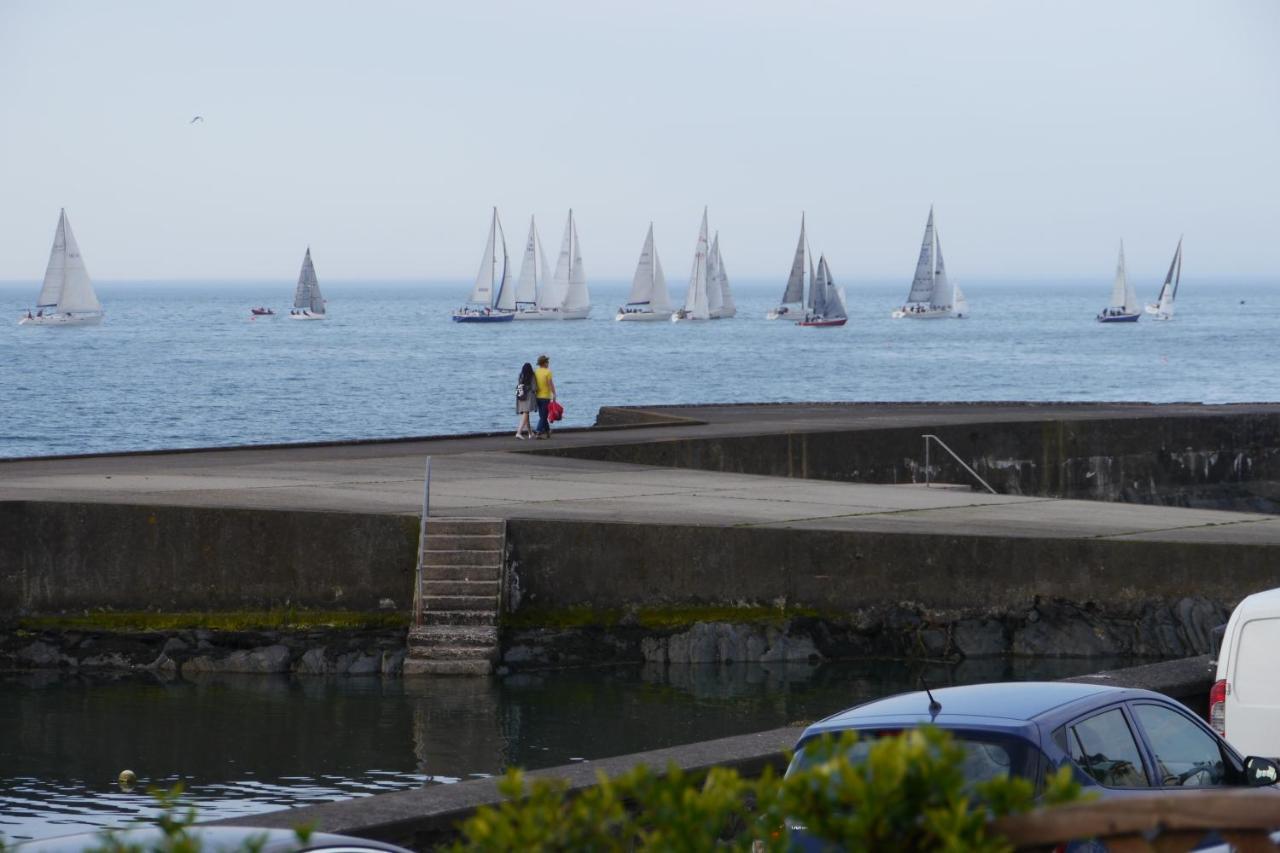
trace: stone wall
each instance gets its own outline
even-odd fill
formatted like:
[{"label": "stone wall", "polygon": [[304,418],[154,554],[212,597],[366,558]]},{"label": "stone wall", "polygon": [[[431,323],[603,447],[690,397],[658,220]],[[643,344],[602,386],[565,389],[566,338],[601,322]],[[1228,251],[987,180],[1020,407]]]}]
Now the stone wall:
[{"label": "stone wall", "polygon": [[[1116,418],[1008,421],[969,424],[705,437],[692,436],[655,442],[538,450],[578,458],[740,473],[872,483],[924,482],[922,433],[935,433],[1001,493],[1119,501],[1280,513],[1280,414],[1239,413],[1193,416],[1154,415],[1149,418]],[[934,481],[970,483],[972,478],[935,447],[930,466]],[[598,419],[611,424],[629,410],[604,408]]]},{"label": "stone wall", "polygon": [[418,519],[393,515],[51,502],[0,502],[0,623],[6,615],[106,609],[129,610],[196,611],[260,610],[283,607],[369,611],[410,608]]}]

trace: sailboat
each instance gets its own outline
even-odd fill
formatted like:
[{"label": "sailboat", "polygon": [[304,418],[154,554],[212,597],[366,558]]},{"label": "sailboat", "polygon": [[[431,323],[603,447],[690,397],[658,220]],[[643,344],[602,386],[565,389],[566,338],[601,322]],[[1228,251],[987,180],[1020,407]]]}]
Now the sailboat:
[{"label": "sailboat", "polygon": [[552,281],[534,217],[531,216],[529,233],[525,252],[515,290],[515,320],[544,319],[553,319],[544,315],[542,308],[546,307],[546,301],[550,291]]},{"label": "sailboat", "polygon": [[931,207],[925,230],[915,275],[906,301],[901,308],[892,312],[892,318],[935,319],[967,316],[967,302],[947,278],[939,237],[934,222],[934,213]]},{"label": "sailboat", "polygon": [[1182,238],[1180,237],[1174,256],[1156,302],[1146,305],[1146,312],[1153,315],[1159,320],[1172,320],[1174,311],[1174,304],[1179,286],[1182,262]]},{"label": "sailboat", "polygon": [[34,312],[29,309],[24,317],[20,318],[19,325],[92,325],[100,323],[104,314],[95,292],[64,208],[60,214],[45,275]]},{"label": "sailboat", "polygon": [[289,316],[290,320],[326,320],[325,300],[321,294],[308,246],[304,257],[295,291],[294,304]]},{"label": "sailboat", "polygon": [[834,327],[846,325],[847,313],[843,293],[837,288],[824,255],[819,260],[816,279],[813,285],[809,309],[802,320],[797,321],[796,325],[810,327]]},{"label": "sailboat", "polygon": [[720,250],[718,230],[713,239],[708,260],[708,291],[709,313],[711,319],[726,319],[736,316],[736,303],[732,295],[726,270]]},{"label": "sailboat", "polygon": [[452,314],[453,322],[486,323],[511,321],[515,315],[515,291],[510,286],[510,271],[504,233],[495,206],[485,249],[472,292],[467,303]]},{"label": "sailboat", "polygon": [[709,254],[707,212],[705,208],[703,214],[684,306],[671,316],[672,322],[710,320],[710,311],[708,293],[708,258]]},{"label": "sailboat", "polygon": [[654,242],[652,222],[650,224],[638,262],[627,303],[619,308],[615,317],[615,321],[660,321],[670,319],[672,312],[666,282]]},{"label": "sailboat", "polygon": [[767,312],[766,319],[774,320],[802,314],[802,310],[807,304],[805,297],[805,281],[806,259],[808,259],[809,282],[811,289],[814,278],[812,259],[809,255],[805,227],[805,218],[802,212],[801,230],[790,274],[780,304]]},{"label": "sailboat", "polygon": [[1134,288],[1128,281],[1126,275],[1123,244],[1121,242],[1110,304],[1097,315],[1096,320],[1102,323],[1137,322],[1140,316],[1138,300]]},{"label": "sailboat", "polygon": [[555,272],[550,281],[550,286],[539,291],[535,311],[524,310],[518,313],[518,320],[562,320],[585,319],[589,316],[591,305],[573,212],[570,208]]}]

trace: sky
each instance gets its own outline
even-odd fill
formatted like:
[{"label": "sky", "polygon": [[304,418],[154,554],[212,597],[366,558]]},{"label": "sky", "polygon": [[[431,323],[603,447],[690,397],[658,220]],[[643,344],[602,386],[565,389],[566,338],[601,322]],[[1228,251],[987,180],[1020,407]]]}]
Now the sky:
[{"label": "sky", "polygon": [[838,279],[911,277],[930,204],[935,207],[949,271],[956,280],[1083,277],[1109,282],[1122,237],[1131,274],[1158,279],[1185,233],[1184,280],[1280,275],[1280,2],[1269,0],[805,2],[420,2],[79,2],[0,0],[0,280],[41,278],[60,207],[66,208],[91,274],[102,280],[292,279],[309,244],[321,280],[466,280],[476,275],[493,205],[498,206],[515,264],[535,213],[545,248],[555,255],[569,207],[575,210],[588,278],[630,279],[650,220],[669,282],[686,278],[704,204],[732,277],[785,280],[804,210],[813,249],[827,254]]}]

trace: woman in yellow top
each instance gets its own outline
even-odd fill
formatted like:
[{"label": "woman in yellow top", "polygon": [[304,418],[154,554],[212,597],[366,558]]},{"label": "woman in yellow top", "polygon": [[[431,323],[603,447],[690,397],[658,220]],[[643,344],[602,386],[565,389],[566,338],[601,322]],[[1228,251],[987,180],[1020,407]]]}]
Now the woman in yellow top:
[{"label": "woman in yellow top", "polygon": [[548,410],[550,402],[556,398],[556,391],[552,372],[549,367],[549,357],[543,353],[537,359],[537,367],[534,372],[536,391],[535,393],[539,418],[535,438],[540,439],[550,438],[550,426],[548,418]]}]

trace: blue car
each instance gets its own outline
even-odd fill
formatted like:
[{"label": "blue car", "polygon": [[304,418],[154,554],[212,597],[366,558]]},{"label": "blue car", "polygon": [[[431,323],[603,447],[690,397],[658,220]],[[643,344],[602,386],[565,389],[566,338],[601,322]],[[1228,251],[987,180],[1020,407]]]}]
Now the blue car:
[{"label": "blue car", "polygon": [[1185,706],[1156,692],[1068,682],[1022,682],[972,685],[901,694],[856,706],[807,727],[798,741],[789,774],[813,761],[803,747],[819,735],[858,731],[861,736],[851,758],[863,757],[875,739],[928,723],[949,731],[965,749],[965,773],[971,784],[1008,774],[1028,778],[1040,789],[1046,775],[1067,763],[1083,787],[1105,798],[1172,790],[1190,791],[1233,786],[1268,786],[1280,779],[1276,764],[1265,758],[1244,758]]}]

